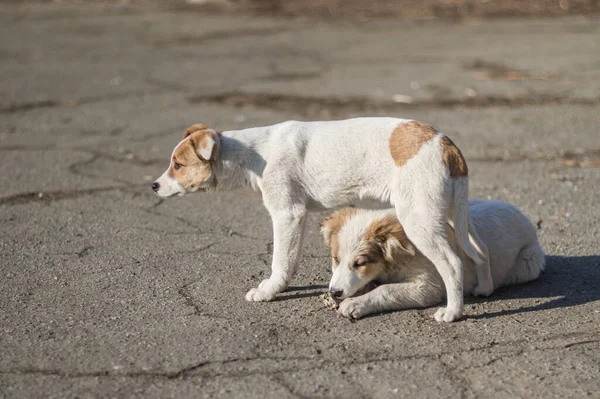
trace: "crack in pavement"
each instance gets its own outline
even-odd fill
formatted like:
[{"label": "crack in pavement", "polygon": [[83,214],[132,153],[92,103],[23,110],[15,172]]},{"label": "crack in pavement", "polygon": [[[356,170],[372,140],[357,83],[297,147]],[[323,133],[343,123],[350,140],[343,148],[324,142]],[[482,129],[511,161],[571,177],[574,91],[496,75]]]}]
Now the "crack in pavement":
[{"label": "crack in pavement", "polygon": [[195,248],[195,249],[181,251],[181,252],[186,253],[199,253],[204,251],[222,242],[222,239],[221,241],[217,241],[206,245],[199,248]]},{"label": "crack in pavement", "polygon": [[[263,241],[263,238],[255,237],[238,232],[226,226],[221,227],[218,232],[213,231],[203,232],[201,227],[190,221],[180,216],[166,214],[158,212],[152,210],[161,204],[166,200],[160,199],[157,203],[148,208],[140,208],[142,211],[151,215],[163,217],[173,219],[186,225],[193,228],[198,231],[196,234],[201,235],[219,236],[224,238],[229,237],[236,236],[242,238],[258,241]],[[256,255],[254,252],[249,255]],[[180,234],[184,234],[183,232]]]},{"label": "crack in pavement", "polygon": [[179,289],[178,292],[179,295],[184,298],[185,304],[187,306],[192,307],[194,311],[192,315],[203,317],[219,319],[230,321],[235,321],[235,319],[230,318],[220,315],[213,315],[202,312],[200,306],[195,303],[191,294],[189,291],[189,287],[193,284],[197,282],[198,280],[191,282],[186,284]]},{"label": "crack in pavement", "polygon": [[592,339],[590,340],[583,340],[574,342],[564,345],[564,348],[569,348],[574,346],[587,344],[590,343],[600,342],[600,339]]},{"label": "crack in pavement", "polygon": [[79,258],[82,258],[91,250],[95,248],[92,246],[85,246],[83,249],[77,252],[64,252],[56,254],[58,255],[75,255]]},{"label": "crack in pavement", "polygon": [[60,200],[75,198],[100,192],[118,190],[128,190],[135,187],[141,187],[141,184],[124,186],[120,185],[104,186],[85,189],[75,190],[38,191],[14,194],[15,195],[0,196],[0,205],[7,205],[9,206],[25,204],[32,202],[52,202]]},{"label": "crack in pavement", "polygon": [[[185,367],[177,371],[167,372],[144,370],[140,371],[120,372],[105,370],[86,372],[72,372],[53,369],[39,369],[31,368],[0,370],[0,374],[31,374],[50,375],[68,378],[97,377],[123,378],[154,377],[170,379],[182,379],[198,377],[204,378],[225,377],[233,377],[237,378],[255,375],[275,375],[285,373],[318,370],[328,366],[342,367],[355,365],[374,364],[382,362],[399,362],[423,359],[439,360],[444,356],[452,356],[458,353],[453,351],[444,351],[402,356],[388,356],[366,359],[357,357],[337,360],[303,356],[250,356],[220,360],[204,360]],[[316,362],[320,364],[310,367],[295,367],[279,368],[274,371],[251,371],[247,372],[239,371],[224,373],[219,371],[196,374],[190,374],[210,365],[224,365],[239,362],[243,362],[270,360],[276,361],[295,360],[311,362]],[[490,343],[461,350],[461,354],[497,348],[510,349],[504,353],[498,353],[499,357],[491,360],[493,362],[510,357],[518,356],[528,351],[521,346],[529,342],[526,338],[498,343]],[[549,341],[576,336],[596,335],[600,333],[598,330],[555,334],[551,334],[541,339],[543,341]],[[564,349],[575,345],[596,342],[600,340],[579,340],[571,344],[532,348],[532,350],[541,351]],[[458,370],[462,372],[478,366],[469,366]],[[186,284],[189,286],[195,282]]]}]

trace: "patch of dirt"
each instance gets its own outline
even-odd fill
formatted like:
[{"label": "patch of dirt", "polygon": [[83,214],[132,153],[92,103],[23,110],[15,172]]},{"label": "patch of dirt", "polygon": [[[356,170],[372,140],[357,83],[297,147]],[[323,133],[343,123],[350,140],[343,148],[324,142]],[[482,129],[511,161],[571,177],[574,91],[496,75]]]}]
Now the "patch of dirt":
[{"label": "patch of dirt", "polygon": [[192,96],[188,98],[188,102],[192,104],[204,103],[225,105],[236,107],[250,107],[292,112],[305,117],[318,118],[345,117],[350,114],[373,112],[391,113],[409,109],[459,108],[506,107],[537,106],[557,104],[596,105],[600,104],[600,98],[571,98],[558,95],[543,94],[515,97],[517,96],[482,96],[459,98],[438,98],[427,101],[410,102],[387,100],[356,96],[309,96],[269,93],[230,92],[222,94]]},{"label": "patch of dirt", "polygon": [[286,0],[188,0],[171,3],[171,7],[183,10],[197,9],[226,11],[238,13],[242,12],[255,14],[293,17],[297,16],[330,19],[355,19],[362,20],[378,18],[431,19],[445,19],[456,20],[472,18],[490,18],[519,16],[532,17],[540,17],[574,15],[588,15],[592,13],[600,13],[600,3],[596,0],[444,0],[381,0],[375,1],[353,0],[304,0],[300,1]]},{"label": "patch of dirt", "polygon": [[544,71],[530,71],[513,68],[503,64],[481,60],[475,60],[475,61],[463,64],[463,69],[474,71],[476,80],[482,80],[549,80],[558,78],[559,76],[555,73]]}]

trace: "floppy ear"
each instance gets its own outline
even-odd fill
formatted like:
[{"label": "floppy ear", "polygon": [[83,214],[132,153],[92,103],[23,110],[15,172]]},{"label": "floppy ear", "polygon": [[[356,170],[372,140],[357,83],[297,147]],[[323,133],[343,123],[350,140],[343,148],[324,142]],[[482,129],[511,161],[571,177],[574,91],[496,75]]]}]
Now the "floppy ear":
[{"label": "floppy ear", "polygon": [[414,257],[416,253],[416,249],[413,243],[408,238],[400,222],[394,216],[388,216],[377,223],[375,235],[377,242],[381,248],[384,258],[389,262],[394,262],[396,256],[408,254]]},{"label": "floppy ear", "polygon": [[331,245],[331,238],[334,233],[334,223],[332,219],[333,219],[334,215],[330,215],[322,220],[320,223],[320,231],[323,237],[325,245],[328,247],[332,246]]},{"label": "floppy ear", "polygon": [[220,139],[218,135],[213,131],[209,129],[204,129],[203,131],[197,132],[192,133],[192,137],[190,137],[190,141],[196,153],[202,160],[209,161],[214,161],[219,153],[220,145]]},{"label": "floppy ear", "polygon": [[200,123],[196,123],[187,128],[184,134],[183,138],[185,138],[197,131],[199,131],[209,129],[204,124]]},{"label": "floppy ear", "polygon": [[383,248],[384,256],[388,261],[393,261],[394,257],[400,254],[415,256],[416,254],[416,249],[414,245],[408,238],[400,239],[392,235],[393,236],[389,236],[385,243]]}]

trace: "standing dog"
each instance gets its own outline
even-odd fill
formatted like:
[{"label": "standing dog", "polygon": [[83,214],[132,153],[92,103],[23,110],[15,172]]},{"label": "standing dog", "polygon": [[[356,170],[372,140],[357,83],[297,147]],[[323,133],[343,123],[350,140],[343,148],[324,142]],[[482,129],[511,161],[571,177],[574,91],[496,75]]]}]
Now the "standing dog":
[{"label": "standing dog", "polygon": [[435,266],[442,278],[447,292],[447,307],[438,309],[435,315],[437,321],[451,322],[460,317],[463,309],[463,263],[451,247],[446,232],[448,219],[454,223],[458,244],[477,265],[478,285],[473,292],[482,295],[490,295],[493,289],[486,249],[470,222],[467,208],[468,190],[468,171],[464,157],[451,140],[428,125],[416,121],[391,118],[357,118],[339,121],[309,122],[289,121],[270,126],[218,133],[201,124],[191,125],[173,152],[169,168],[152,186],[154,191],[163,198],[201,190],[240,188],[249,186],[261,192],[264,204],[272,217],[274,240],[271,276],[246,294],[247,301],[270,301],[287,287],[297,268],[306,212],[312,209],[324,209],[348,205],[366,197],[392,204],[410,240]]},{"label": "standing dog", "polygon": [[[349,318],[359,318],[369,314],[385,311],[432,306],[440,302],[444,296],[443,283],[433,264],[418,251],[407,237],[393,210],[370,211],[347,208],[336,212],[322,222],[321,229],[326,245],[332,248],[332,275],[329,292],[334,298],[325,300],[329,306],[340,300],[338,312]],[[488,249],[494,288],[510,284],[521,283],[536,279],[545,268],[545,255],[538,242],[534,226],[516,207],[501,201],[470,200],[469,207],[471,220]],[[453,229],[448,225],[448,234],[453,249],[459,253],[465,267],[464,294],[471,294],[477,282],[476,268],[472,260],[464,255],[457,244]],[[375,288],[362,295],[354,296],[371,283],[375,283]]]}]

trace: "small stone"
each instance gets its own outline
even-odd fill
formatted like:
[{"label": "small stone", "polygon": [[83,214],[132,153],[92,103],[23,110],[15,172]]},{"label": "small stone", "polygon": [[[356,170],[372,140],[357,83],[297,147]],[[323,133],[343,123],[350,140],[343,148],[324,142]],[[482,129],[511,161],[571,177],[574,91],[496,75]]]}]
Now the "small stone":
[{"label": "small stone", "polygon": [[394,102],[399,103],[405,103],[409,104],[413,102],[413,98],[411,96],[399,94],[397,94],[392,97],[392,98]]}]

